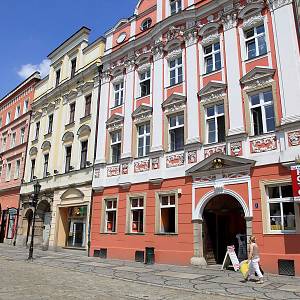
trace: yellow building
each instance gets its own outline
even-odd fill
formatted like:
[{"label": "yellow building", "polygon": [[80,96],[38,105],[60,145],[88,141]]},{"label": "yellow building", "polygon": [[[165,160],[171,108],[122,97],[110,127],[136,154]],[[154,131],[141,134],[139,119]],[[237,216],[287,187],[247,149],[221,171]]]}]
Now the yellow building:
[{"label": "yellow building", "polygon": [[88,241],[90,206],[92,194],[91,182],[92,182],[97,115],[100,87],[101,60],[105,45],[105,39],[101,37],[92,43],[88,43],[90,29],[83,27],[65,41],[47,56],[51,63],[49,74],[36,87],[34,100],[32,106],[32,114],[27,153],[24,179],[21,189],[21,205],[17,243],[28,246],[33,213],[30,204],[30,198],[33,191],[33,183],[37,179],[41,185],[41,191],[37,207],[36,238],[35,242],[45,249],[66,247],[87,250]]}]

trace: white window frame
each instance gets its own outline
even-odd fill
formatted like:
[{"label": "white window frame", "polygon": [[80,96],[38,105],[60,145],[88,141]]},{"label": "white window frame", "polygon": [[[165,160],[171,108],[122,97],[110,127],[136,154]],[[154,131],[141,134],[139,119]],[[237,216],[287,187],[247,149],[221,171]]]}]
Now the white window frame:
[{"label": "white window frame", "polygon": [[[213,43],[212,44],[203,46],[203,53],[205,69],[205,74],[209,74],[216,71],[220,71],[222,68],[222,61],[221,46],[221,42],[219,41],[217,41]],[[207,59],[211,56],[212,56],[213,64],[213,69],[212,71],[208,71],[207,67],[208,67],[207,63]],[[220,68],[216,68],[216,56],[219,52],[220,56]],[[212,47],[212,51],[206,54],[205,51],[208,47]],[[215,45],[218,44],[219,44],[219,49],[217,50],[215,50]]]},{"label": "white window frame", "polygon": [[[180,151],[184,149],[177,149],[173,150],[172,147],[171,143],[172,139],[171,136],[171,132],[177,129],[182,128],[183,128],[183,134],[185,137],[185,119],[184,112],[180,112],[180,113],[170,115],[169,117],[168,115],[168,131],[169,151],[175,152],[176,151]],[[175,126],[171,126],[171,122],[170,121],[174,116],[176,119],[176,124]],[[180,124],[179,121],[179,116],[183,116],[183,124]],[[184,146],[185,144],[185,138],[184,136],[183,145]]]},{"label": "white window frame", "polygon": [[3,169],[3,161],[0,161],[0,182],[1,180]]},{"label": "white window frame", "polygon": [[114,98],[114,102],[113,107],[115,107],[123,105],[124,101],[124,80],[117,82],[113,84]]},{"label": "white window frame", "polygon": [[[151,93],[151,70],[150,68],[145,71],[140,73],[139,74],[139,96],[142,97],[146,97],[150,95]],[[147,82],[145,81],[149,81],[150,82],[149,87],[149,93],[145,95],[142,95],[142,83]],[[142,76],[145,75],[145,78],[142,79]]]},{"label": "white window frame", "polygon": [[10,144],[11,148],[12,148],[16,146],[16,132],[13,132],[11,135],[11,146]]},{"label": "white window frame", "polygon": [[[276,234],[281,233],[296,233],[297,231],[297,218],[300,216],[297,213],[298,208],[295,202],[293,197],[282,197],[282,192],[281,187],[284,186],[293,185],[291,184],[286,183],[284,184],[279,184],[273,185],[275,184],[267,185],[265,186],[266,190],[267,210],[268,215],[267,222],[268,233]],[[281,220],[281,225],[283,229],[284,227],[283,207],[283,203],[292,203],[294,204],[294,208],[295,216],[294,214],[295,224],[295,229],[291,230],[282,229],[280,230],[272,230],[271,227],[270,203],[279,203],[280,205],[280,210],[281,216],[280,214]],[[273,187],[275,186],[279,187],[279,198],[269,198],[269,188]]]},{"label": "white window frame", "polygon": [[19,179],[20,177],[20,173],[21,161],[19,158],[17,161],[16,159],[15,168],[15,172],[14,177],[15,179]]},{"label": "white window frame", "polygon": [[[159,233],[164,234],[177,234],[177,212],[176,195],[175,193],[171,193],[169,194],[160,194],[159,197]],[[165,208],[175,208],[175,217],[174,215],[175,228],[174,232],[166,232],[162,230],[162,217],[161,210]],[[164,197],[168,197],[168,203],[167,205],[163,205],[162,202],[162,198]],[[174,197],[175,203],[173,204],[171,204],[170,198],[173,197]]]},{"label": "white window frame", "polygon": [[12,164],[11,163],[7,163],[6,174],[6,181],[10,181],[11,179],[11,172]]},{"label": "white window frame", "polygon": [[[222,143],[226,141],[218,141],[218,134],[219,130],[218,125],[218,121],[217,123],[218,118],[224,116],[224,123],[225,123],[225,118],[224,103],[219,103],[205,107],[205,111],[206,127],[206,142],[209,144],[218,143]],[[214,141],[209,141],[209,126],[208,124],[210,120],[214,120],[215,124],[215,134]],[[208,109],[212,107],[214,107],[214,115],[212,116],[208,116]],[[217,108],[222,105],[223,107],[223,113],[219,113]],[[225,128],[225,124],[224,124],[224,128]],[[225,131],[224,136],[226,133]]]},{"label": "white window frame", "polygon": [[[119,163],[118,161],[116,162],[116,161],[114,162],[113,159],[113,146],[120,144],[120,154],[122,151],[122,131],[120,130],[116,130],[118,131],[114,131],[110,133],[110,137],[111,143],[110,142],[111,162],[113,163]],[[116,135],[117,137],[116,141],[113,141],[113,136]]]},{"label": "white window frame", "polygon": [[[35,123],[35,135],[34,140],[38,140],[39,137],[41,124],[39,120],[38,122]],[[37,125],[38,124],[40,125]]]},{"label": "white window frame", "polygon": [[25,141],[25,127],[22,127],[20,130],[20,144],[23,144]]},{"label": "white window frame", "polygon": [[2,152],[6,151],[6,149],[7,137],[5,137],[7,136],[3,137],[2,144]]},{"label": "white window frame", "polygon": [[[244,30],[244,36],[246,55],[246,59],[249,60],[254,59],[262,55],[266,55],[268,52],[268,48],[266,31],[266,27],[264,23],[262,23],[246,30]],[[262,36],[264,36],[266,47],[266,53],[262,54],[259,54],[259,46],[258,39]],[[248,44],[251,40],[254,40],[255,42],[255,49],[256,55],[253,57],[249,57]],[[254,34],[252,37],[248,38],[246,37],[246,33],[252,29],[254,30]],[[257,28],[261,26],[264,26],[264,32],[259,34],[257,32]]]},{"label": "white window frame", "polygon": [[16,108],[15,115],[15,119],[16,119],[20,116],[21,112],[21,108],[19,104]]},{"label": "white window frame", "polygon": [[[178,84],[181,84],[184,80],[184,75],[183,62],[183,58],[182,54],[177,57],[168,61],[169,71],[169,86],[174,86]],[[179,78],[179,69],[181,69],[181,76],[182,78],[180,82]],[[175,71],[175,76],[176,77],[171,77],[171,72],[172,72]],[[172,62],[176,62],[175,63],[174,67],[170,67]],[[175,78],[175,82],[174,83],[170,82],[172,81],[172,78]],[[179,60],[181,60],[181,63],[179,63]]]},{"label": "white window frame", "polygon": [[[144,157],[148,155],[149,155],[151,143],[151,133],[150,122],[146,122],[148,123],[138,124],[137,127],[137,155],[138,157]],[[143,139],[143,154],[140,156],[139,153],[139,140],[142,139]],[[149,150],[147,153],[147,137],[149,137]],[[140,130],[139,130],[142,126],[143,128],[143,134],[140,134]],[[149,129],[149,132],[147,132],[147,125]]]},{"label": "white window frame", "polygon": [[[104,232],[107,233],[117,233],[117,214],[118,204],[118,200],[117,198],[114,198],[110,199],[105,199],[105,225]],[[115,212],[115,230],[113,231],[109,231],[107,227],[108,221],[108,212]],[[110,208],[109,209],[107,204],[108,202],[112,202],[112,207]],[[114,206],[114,201],[116,204],[115,208]]]},{"label": "white window frame", "polygon": [[[137,234],[145,233],[144,232],[145,218],[145,201],[144,197],[140,196],[136,196],[138,197],[130,197],[130,233]],[[139,223],[142,223],[142,225],[143,230],[141,231],[133,231],[133,213],[136,211],[142,211],[143,218],[142,222],[139,219]],[[137,200],[138,204],[136,207],[133,207],[132,204],[133,200]],[[140,199],[141,200],[143,201],[143,205],[141,207],[140,203]]]},{"label": "white window frame", "polygon": [[8,125],[11,121],[11,112],[7,112],[6,118],[6,122],[5,125]]},{"label": "white window frame", "polygon": [[[182,11],[183,9],[183,1],[181,0],[171,0],[169,1],[170,9],[170,14],[171,16],[176,14]],[[172,10],[173,8],[173,12]]]},{"label": "white window frame", "polygon": [[[252,93],[249,96],[249,102],[251,122],[251,132],[253,136],[255,135],[254,128],[253,108],[261,107],[262,120],[263,130],[263,134],[274,132],[273,130],[268,132],[267,128],[266,109],[266,107],[273,105],[274,117],[274,124],[276,127],[276,118],[274,102],[272,90],[263,90],[263,91]],[[266,93],[267,92],[271,92],[272,96],[272,101],[264,102],[264,93]],[[259,104],[253,105],[252,104],[252,97],[258,95],[260,100]]]},{"label": "white window frame", "polygon": [[29,101],[27,100],[24,101],[24,106],[23,111],[25,114],[28,110],[29,104]]}]

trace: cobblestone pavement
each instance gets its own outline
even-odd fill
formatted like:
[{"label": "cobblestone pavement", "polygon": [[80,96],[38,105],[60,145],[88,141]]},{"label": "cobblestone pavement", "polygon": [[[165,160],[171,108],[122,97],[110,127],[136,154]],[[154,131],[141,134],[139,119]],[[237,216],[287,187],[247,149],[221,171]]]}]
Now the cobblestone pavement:
[{"label": "cobblestone pavement", "polygon": [[194,299],[241,299],[245,298],[256,299],[300,299],[300,278],[270,275],[266,275],[264,284],[258,285],[254,282],[243,282],[241,274],[230,271],[221,271],[217,269],[188,266],[156,265],[144,265],[140,263],[115,260],[107,260],[76,255],[72,252],[59,252],[35,250],[35,262],[26,262],[28,249],[0,245],[0,299],[110,299],[183,299],[187,300]]}]

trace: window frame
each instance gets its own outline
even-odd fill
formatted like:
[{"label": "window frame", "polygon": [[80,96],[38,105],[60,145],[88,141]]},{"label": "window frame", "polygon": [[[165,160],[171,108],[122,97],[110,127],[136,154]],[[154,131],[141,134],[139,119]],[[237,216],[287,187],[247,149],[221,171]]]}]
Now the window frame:
[{"label": "window frame", "polygon": [[61,69],[60,68],[56,70],[55,73],[55,87],[57,87],[60,83],[61,73]]},{"label": "window frame", "polygon": [[20,130],[20,144],[26,143],[25,142],[25,127],[22,127]]},{"label": "window frame", "polygon": [[[129,222],[128,227],[129,225],[128,232],[128,233],[133,234],[144,234],[145,232],[145,198],[143,195],[139,195],[133,196],[135,195],[130,195],[129,198]],[[142,231],[136,230],[138,231],[133,231],[133,212],[135,211],[142,211],[142,219],[143,217],[142,224]],[[132,200],[137,200],[138,202],[138,206],[134,207],[132,205]],[[140,200],[144,201],[142,206],[140,206]]]},{"label": "window frame", "polygon": [[40,121],[39,121],[35,123],[35,140],[38,140],[39,138],[40,125]]},{"label": "window frame", "polygon": [[[185,142],[185,113],[182,111],[181,111],[167,116],[168,120],[168,151],[173,152],[181,151],[184,150]],[[174,131],[181,128],[183,128],[183,144],[182,148],[176,149],[176,142],[173,150],[172,146],[172,142],[171,131],[174,132],[176,132]],[[175,126],[171,126],[170,121],[174,116],[176,119],[176,124]],[[182,116],[183,118],[183,124],[179,124],[179,116]]]},{"label": "window frame", "polygon": [[[87,168],[88,154],[88,140],[83,140],[85,141],[81,141],[80,163],[80,169],[84,169]],[[85,147],[83,146],[86,145]]]},{"label": "window frame", "polygon": [[47,134],[51,134],[53,131],[53,130],[54,114],[50,114],[49,116],[48,114],[48,127]]},{"label": "window frame", "polygon": [[[71,62],[71,72],[70,77],[71,79],[75,77],[76,70],[77,66],[77,59],[76,57],[72,59]],[[75,61],[75,65],[74,63]]]},{"label": "window frame", "polygon": [[[118,130],[110,132],[110,160],[112,164],[118,164],[120,160],[122,151],[122,130]],[[114,154],[113,147],[116,146],[119,145],[120,147],[120,154],[118,158],[119,159],[114,160],[113,157],[114,159],[113,152]],[[118,138],[119,139],[114,142],[113,139],[113,135],[115,135],[116,134]]]},{"label": "window frame", "polygon": [[29,106],[29,101],[27,100],[24,101],[23,111],[24,113],[28,112]]},{"label": "window frame", "polygon": [[[139,93],[140,97],[146,97],[150,95],[151,93],[151,70],[150,68],[145,71],[138,74],[139,78]],[[148,83],[146,82],[149,82],[149,92],[144,94],[142,93],[143,89],[142,88],[142,84]],[[145,75],[145,78],[142,79],[142,76]]]},{"label": "window frame", "polygon": [[[147,122],[139,124],[136,124],[137,128],[137,157],[140,158],[148,156],[150,152],[151,144],[151,125],[150,121]],[[140,155],[139,150],[140,149],[139,144],[139,140],[142,139],[143,139],[143,147],[142,145],[143,151],[142,149],[143,153],[144,154]],[[149,137],[149,148],[147,152],[147,149],[147,137]],[[140,134],[140,127],[143,127],[143,134]],[[149,129],[149,132],[147,132],[147,125]]]},{"label": "window frame", "polygon": [[47,154],[44,154],[44,158],[43,171],[43,178],[47,178],[48,177],[47,172],[48,174],[49,164],[49,153],[45,153]]},{"label": "window frame", "polygon": [[[246,60],[251,60],[256,58],[267,54],[268,52],[267,38],[266,31],[266,27],[264,23],[253,26],[252,28],[248,28],[247,30],[244,30],[244,38],[246,54]],[[264,35],[265,51],[266,49],[265,53],[260,54],[259,51],[259,38]],[[255,45],[255,56],[253,57],[249,57],[249,53],[248,44],[250,44],[251,41],[254,41]],[[258,34],[257,32],[257,28],[261,26],[265,27],[264,28],[264,32]],[[253,36],[247,38],[247,33],[252,30],[253,30]]]},{"label": "window frame", "polygon": [[[110,197],[112,198],[108,198],[104,199],[104,224],[103,233],[112,234],[113,234],[117,233],[117,229],[118,207],[118,198],[116,198]],[[114,212],[115,214],[115,219],[114,230],[108,230],[108,225],[107,227],[108,221],[108,212]],[[110,200],[112,203],[112,208],[107,208],[107,204]],[[114,206],[114,201],[116,204],[115,208]]]},{"label": "window frame", "polygon": [[[184,82],[184,75],[183,60],[183,56],[181,53],[180,55],[173,59],[168,60],[168,65],[169,71],[168,69],[169,79],[169,87],[171,87],[180,84]],[[172,77],[171,73],[174,71],[175,73],[175,77]],[[171,64],[173,61],[175,65],[172,67],[171,68]],[[175,80],[172,84],[172,79],[175,78]],[[180,74],[179,71],[181,68],[181,75],[179,75]],[[181,59],[181,63],[177,62]],[[180,81],[180,76],[181,76],[181,80]]]},{"label": "window frame", "polygon": [[75,122],[76,105],[76,102],[73,102],[69,104],[69,124],[71,124]]},{"label": "window frame", "polygon": [[16,132],[13,132],[11,135],[11,146],[10,144],[11,148],[14,148],[16,145]]},{"label": "window frame", "polygon": [[32,182],[35,176],[36,159],[34,158],[35,159],[31,159],[31,168],[30,181]]},{"label": "window frame", "polygon": [[[71,165],[72,153],[72,145],[67,145],[69,146],[65,146],[65,173],[69,173],[71,171],[70,169]],[[68,155],[68,149],[70,149],[70,155]]]},{"label": "window frame", "polygon": [[117,107],[123,105],[124,103],[124,90],[125,92],[124,84],[124,80],[121,80],[121,81],[113,83],[113,87],[114,103],[113,107]]},{"label": "window frame", "polygon": [[171,0],[169,1],[170,7],[170,14],[171,16],[175,15],[183,10],[183,5],[182,0]]},{"label": "window frame", "polygon": [[11,173],[12,167],[12,163],[10,162],[11,163],[7,163],[6,172],[6,180],[8,183],[11,179]]},{"label": "window frame", "polygon": [[21,160],[19,159],[17,159],[15,165],[15,172],[14,177],[15,179],[19,179],[20,177],[20,176]]},{"label": "window frame", "polygon": [[19,116],[20,118],[21,112],[21,108],[19,104],[16,108],[15,114],[15,118],[16,120]]},{"label": "window frame", "polygon": [[11,112],[9,112],[11,111],[7,112],[6,116],[6,120],[5,125],[8,125],[11,121]]},{"label": "window frame", "polygon": [[[214,43],[207,45],[203,46],[203,57],[204,61],[205,73],[204,75],[219,71],[222,69],[222,57],[221,48],[221,44],[220,39],[219,41],[215,41]],[[211,57],[213,62],[213,69],[210,71],[208,71],[208,66],[207,61],[209,57]],[[221,67],[217,68],[216,63],[216,55],[219,54],[220,54],[220,66]],[[210,47],[212,47],[212,48],[211,52],[207,53],[205,53],[206,49]],[[217,50],[215,50],[215,45],[216,45],[219,44],[219,49]]]},{"label": "window frame", "polygon": [[85,96],[85,110],[84,117],[86,117],[90,115],[91,115],[91,111],[92,99],[92,94],[88,94],[90,95]]}]

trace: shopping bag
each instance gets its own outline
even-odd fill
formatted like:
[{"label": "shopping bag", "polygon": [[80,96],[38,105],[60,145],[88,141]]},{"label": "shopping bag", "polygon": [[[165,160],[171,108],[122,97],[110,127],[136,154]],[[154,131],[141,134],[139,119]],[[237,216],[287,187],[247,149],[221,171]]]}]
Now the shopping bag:
[{"label": "shopping bag", "polygon": [[240,267],[240,271],[242,274],[245,280],[248,276],[249,270],[249,264],[247,260],[243,260],[245,261],[241,262]]}]

